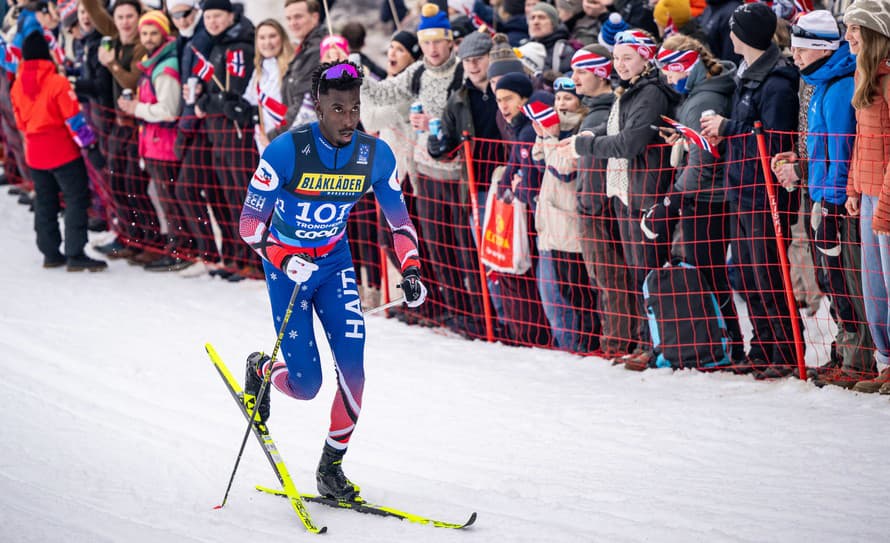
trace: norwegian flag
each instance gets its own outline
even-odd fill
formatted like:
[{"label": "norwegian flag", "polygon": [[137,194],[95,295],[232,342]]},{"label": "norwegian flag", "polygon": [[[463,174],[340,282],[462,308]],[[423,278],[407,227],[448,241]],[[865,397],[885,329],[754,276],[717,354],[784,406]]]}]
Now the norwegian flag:
[{"label": "norwegian flag", "polygon": [[245,77],[246,71],[246,65],[244,59],[244,54],[243,50],[240,49],[236,50],[231,50],[227,51],[226,58],[227,65],[226,65],[228,73],[236,77]]},{"label": "norwegian flag", "polygon": [[662,38],[665,39],[671,35],[677,32],[677,28],[671,16],[669,15],[664,29]]},{"label": "norwegian flag", "polygon": [[287,106],[270,96],[264,91],[260,89],[259,84],[257,84],[258,101],[266,115],[275,120],[275,127],[281,127],[286,121]]},{"label": "norwegian flag", "polygon": [[43,35],[48,45],[54,59],[57,64],[61,66],[65,65],[67,60],[64,51],[52,32],[44,28]]},{"label": "norwegian flag", "polygon": [[708,152],[716,158],[720,157],[719,153],[715,147],[712,147],[708,140],[699,133],[692,129],[674,120],[662,115],[661,119],[666,123],[680,132],[684,138],[691,142],[703,150]]},{"label": "norwegian flag", "polygon": [[523,111],[529,119],[539,122],[543,127],[548,128],[559,124],[559,118],[555,109],[540,101],[534,101],[523,106]]},{"label": "norwegian flag", "polygon": [[208,82],[213,78],[215,69],[213,65],[194,47],[192,45],[192,49],[196,57],[196,61],[191,72],[203,81]]}]

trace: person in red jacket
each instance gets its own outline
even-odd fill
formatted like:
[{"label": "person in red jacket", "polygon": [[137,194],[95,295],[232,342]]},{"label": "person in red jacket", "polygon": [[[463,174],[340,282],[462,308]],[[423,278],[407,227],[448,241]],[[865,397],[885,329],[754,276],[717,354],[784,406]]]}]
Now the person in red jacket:
[{"label": "person in red jacket", "polygon": [[[10,94],[17,126],[24,136],[25,146],[25,162],[32,172],[36,195],[34,210],[38,249],[44,254],[44,268],[60,267],[67,264],[68,271],[101,271],[107,267],[106,262],[90,258],[83,252],[87,239],[87,209],[90,204],[88,176],[80,148],[87,148],[92,162],[101,162],[96,147],[96,137],[86,122],[75,94],[68,80],[59,73],[52,59],[47,42],[40,32],[32,32],[23,40],[21,64]],[[58,214],[61,208],[59,192],[63,194],[65,205],[65,254],[60,253],[62,238],[58,223]]]}]

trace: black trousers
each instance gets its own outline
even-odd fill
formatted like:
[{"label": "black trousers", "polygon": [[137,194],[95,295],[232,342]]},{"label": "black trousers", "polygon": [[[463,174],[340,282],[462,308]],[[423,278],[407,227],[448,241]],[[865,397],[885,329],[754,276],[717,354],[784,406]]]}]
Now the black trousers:
[{"label": "black trousers", "polygon": [[65,228],[65,255],[70,257],[82,254],[87,240],[87,210],[90,204],[90,194],[88,176],[83,159],[79,158],[51,170],[32,169],[31,172],[34,183],[36,195],[34,206],[34,226],[36,233],[38,247],[42,254],[48,257],[58,256],[62,238],[57,217],[61,210],[60,191],[63,196],[65,204],[64,224]]},{"label": "black trousers", "polygon": [[109,182],[113,200],[112,211],[117,217],[119,232],[129,241],[143,247],[152,247],[156,249],[162,249],[164,245],[160,232],[160,225],[157,213],[148,195],[149,178],[139,165],[138,131],[135,126],[115,124],[112,129],[108,144],[109,152],[108,158]]},{"label": "black trousers", "polygon": [[181,224],[187,237],[186,246],[193,247],[197,257],[207,262],[217,263],[221,260],[212,229],[206,195],[215,180],[213,172],[213,156],[211,146],[206,134],[203,130],[199,130],[192,135],[181,134],[177,143],[181,151],[181,167],[174,185],[174,196],[179,205],[181,216]]}]

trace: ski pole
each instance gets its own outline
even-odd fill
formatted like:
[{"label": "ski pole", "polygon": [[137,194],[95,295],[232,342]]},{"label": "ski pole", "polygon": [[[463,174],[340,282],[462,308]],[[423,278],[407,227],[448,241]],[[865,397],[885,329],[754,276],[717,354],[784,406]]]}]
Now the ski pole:
[{"label": "ski pole", "polygon": [[[220,509],[225,506],[231,488],[247,441],[258,410],[267,388],[270,379],[272,363],[268,365],[269,371],[264,372],[263,380],[259,391],[245,431],[227,487],[224,497],[220,505],[217,506],[213,509]],[[301,283],[296,283],[285,313],[271,357],[272,362],[276,359],[296,299],[300,291]]]},{"label": "ski pole", "polygon": [[372,315],[383,311],[389,308],[394,307],[401,304],[406,301],[404,297],[399,297],[399,298],[390,302],[381,305],[363,312],[363,315],[366,316]]}]

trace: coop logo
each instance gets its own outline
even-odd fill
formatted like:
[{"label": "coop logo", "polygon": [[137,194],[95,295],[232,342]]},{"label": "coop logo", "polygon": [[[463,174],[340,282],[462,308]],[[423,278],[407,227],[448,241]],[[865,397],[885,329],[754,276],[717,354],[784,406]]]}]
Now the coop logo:
[{"label": "coop logo", "polygon": [[264,160],[260,160],[259,166],[254,174],[250,186],[261,191],[272,191],[278,188],[279,180],[275,170]]},{"label": "coop logo", "polygon": [[364,192],[367,178],[363,175],[355,175],[320,173],[304,173],[294,189],[296,193],[309,196],[345,196],[358,195]]}]

